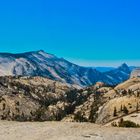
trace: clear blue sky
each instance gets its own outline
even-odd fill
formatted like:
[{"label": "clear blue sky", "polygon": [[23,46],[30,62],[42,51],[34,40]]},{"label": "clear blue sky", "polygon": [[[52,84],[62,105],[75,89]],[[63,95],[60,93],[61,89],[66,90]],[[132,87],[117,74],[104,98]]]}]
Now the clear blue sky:
[{"label": "clear blue sky", "polygon": [[0,52],[11,52],[15,53],[42,49],[47,52],[52,53],[60,57],[64,57],[65,58],[81,65],[116,65],[125,61],[131,64],[137,65],[140,64],[140,0],[4,0],[0,2]]}]

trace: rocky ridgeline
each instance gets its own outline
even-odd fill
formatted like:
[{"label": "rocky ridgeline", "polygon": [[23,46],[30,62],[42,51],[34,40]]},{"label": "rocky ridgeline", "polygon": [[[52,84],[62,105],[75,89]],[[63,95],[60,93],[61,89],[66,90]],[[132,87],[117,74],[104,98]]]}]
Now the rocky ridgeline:
[{"label": "rocky ridgeline", "polygon": [[0,53],[0,76],[33,76],[31,77],[38,76],[48,78],[57,81],[65,83],[74,84],[83,87],[89,86],[94,84],[99,81],[101,81],[107,84],[112,85],[116,85],[125,81],[129,79],[131,71],[130,67],[126,64],[125,63],[120,66],[117,68],[110,70],[106,72],[101,72],[91,67],[84,67],[76,65],[62,58],[59,58],[54,55],[45,52],[41,50],[40,51],[36,51],[23,53],[19,54],[4,53]]},{"label": "rocky ridgeline", "polygon": [[65,84],[44,78],[38,77],[0,77],[0,119],[3,120],[29,121],[65,121],[90,122],[104,124],[128,114],[139,110],[140,104],[140,78],[134,78],[127,81],[121,84],[116,87],[109,87],[104,84],[100,82],[97,83],[93,86],[88,87],[83,89],[77,89],[74,85]]}]

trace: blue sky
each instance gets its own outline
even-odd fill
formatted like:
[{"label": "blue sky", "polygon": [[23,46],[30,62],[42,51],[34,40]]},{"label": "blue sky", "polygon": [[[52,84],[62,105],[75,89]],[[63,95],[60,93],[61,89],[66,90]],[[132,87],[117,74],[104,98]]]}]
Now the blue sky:
[{"label": "blue sky", "polygon": [[121,63],[126,62],[131,65],[139,65],[140,63],[140,7],[139,9],[140,1],[138,0],[71,0],[9,0],[0,1],[0,52],[10,52],[14,53],[30,51],[37,50],[44,50],[47,52],[52,53],[60,57],[63,57],[73,62],[81,65],[92,66],[115,66]]}]

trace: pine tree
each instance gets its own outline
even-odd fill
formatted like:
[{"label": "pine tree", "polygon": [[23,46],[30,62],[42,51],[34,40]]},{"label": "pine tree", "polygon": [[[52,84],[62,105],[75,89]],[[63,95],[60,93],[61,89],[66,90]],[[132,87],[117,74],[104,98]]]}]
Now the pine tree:
[{"label": "pine tree", "polygon": [[127,113],[129,112],[126,106],[124,104],[123,111],[125,114],[129,114]]},{"label": "pine tree", "polygon": [[114,109],[113,115],[114,117],[117,116],[117,110],[115,106]]},{"label": "pine tree", "polygon": [[139,110],[139,104],[137,102],[136,109],[137,113]]},{"label": "pine tree", "polygon": [[121,113],[123,110],[123,108],[121,104],[120,111]]}]

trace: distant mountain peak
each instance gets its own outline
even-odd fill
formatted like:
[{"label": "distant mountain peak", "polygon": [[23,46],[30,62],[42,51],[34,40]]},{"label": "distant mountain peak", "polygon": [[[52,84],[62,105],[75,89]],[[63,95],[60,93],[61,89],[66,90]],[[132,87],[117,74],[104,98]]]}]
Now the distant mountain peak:
[{"label": "distant mountain peak", "polygon": [[129,66],[125,63],[124,63],[120,66],[123,67],[127,67]]},{"label": "distant mountain peak", "polygon": [[127,72],[125,71],[130,72],[130,70],[129,66],[125,63],[124,63],[118,68],[121,70]]},{"label": "distant mountain peak", "polygon": [[39,50],[36,52],[40,52],[45,53],[45,51],[43,50]]}]

